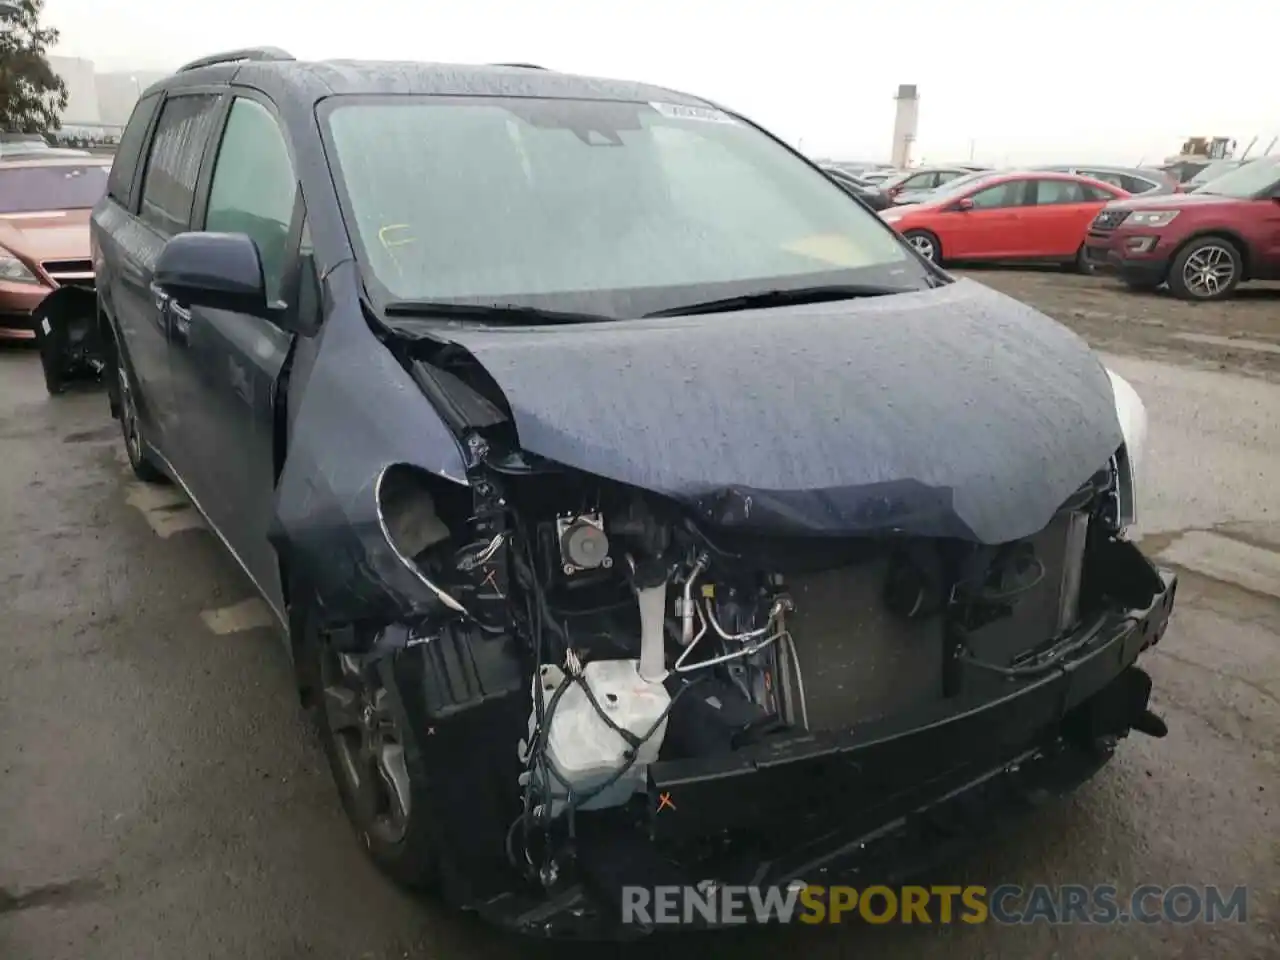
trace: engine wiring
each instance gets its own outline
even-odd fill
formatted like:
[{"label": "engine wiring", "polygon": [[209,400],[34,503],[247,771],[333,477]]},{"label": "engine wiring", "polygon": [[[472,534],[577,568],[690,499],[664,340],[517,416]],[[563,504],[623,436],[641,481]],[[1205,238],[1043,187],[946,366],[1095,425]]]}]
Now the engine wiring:
[{"label": "engine wiring", "polygon": [[[572,645],[568,628],[557,620],[550,607],[538,570],[531,539],[521,529],[519,540],[523,550],[514,550],[512,556],[525,599],[526,619],[534,655],[534,723],[526,747],[522,812],[507,831],[506,850],[509,861],[529,879],[548,885],[554,877],[551,843],[544,843],[542,864],[536,864],[529,847],[536,827],[547,840],[557,811],[552,779],[564,789],[570,843],[576,836],[575,812],[617,782],[631,770],[642,746],[662,729],[679,697],[693,685],[686,685],[670,699],[661,715],[644,734],[637,736],[616,723],[599,702],[583,676],[582,663]],[[578,683],[595,712],[627,745],[623,764],[605,780],[584,793],[575,793],[548,761],[547,750],[552,720],[559,702],[571,685]],[[548,701],[543,681],[544,665],[558,660],[564,664],[564,676]],[[560,641],[560,657],[548,650],[548,633]],[[517,833],[523,833],[523,856],[519,856],[515,846]]]},{"label": "engine wiring", "polygon": [[[531,882],[550,886],[558,876],[557,854],[572,853],[577,834],[577,813],[632,772],[643,747],[663,729],[679,699],[712,675],[708,672],[680,683],[656,720],[639,735],[618,724],[597,698],[584,673],[585,664],[574,646],[569,622],[579,611],[554,609],[549,602],[543,567],[535,550],[535,540],[518,520],[511,555],[516,578],[524,600],[524,621],[534,660],[533,712],[528,739],[523,743],[522,808],[506,833],[506,852],[509,862]],[[792,603],[787,596],[774,597],[764,626],[734,633],[723,627],[708,598],[699,603],[692,598],[693,583],[709,564],[709,558],[703,553],[692,559],[683,580],[685,605],[681,610],[683,648],[671,671],[682,675],[752,657],[776,645],[792,665],[800,716],[806,729],[809,723],[806,697],[795,641],[782,622]],[[548,755],[552,724],[561,699],[576,683],[598,718],[625,743],[621,763],[603,780],[580,792],[556,770]],[[727,646],[737,647],[719,655],[690,664],[689,657],[709,633],[713,633]],[[555,820],[564,814],[566,846],[557,846],[552,840]],[[548,682],[552,663],[563,666],[554,690]],[[691,626],[696,619],[697,632],[690,637]]]}]

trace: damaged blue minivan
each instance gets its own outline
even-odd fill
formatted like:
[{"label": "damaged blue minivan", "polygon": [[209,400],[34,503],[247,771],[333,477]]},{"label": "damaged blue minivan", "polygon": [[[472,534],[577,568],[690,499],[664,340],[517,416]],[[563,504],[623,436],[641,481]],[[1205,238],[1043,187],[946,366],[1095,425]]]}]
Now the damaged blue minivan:
[{"label": "damaged blue minivan", "polygon": [[1130,731],[1163,736],[1138,659],[1166,630],[1176,585],[1126,538],[1135,521],[1146,415],[1140,399],[1075,335],[1029,307],[930,264],[801,155],[740,115],[696,97],[636,83],[573,76],[535,67],[296,61],[281,50],[254,48],[201,59],[147,90],[134,111],[92,227],[97,293],[56,293],[46,312],[95,315],[110,400],[136,474],[185,491],[276,614],[356,835],[390,876],[527,934],[642,934],[621,921],[624,887],[774,885],[900,875],[927,855],[977,837],[1037,796],[1068,791],[1095,773]]}]

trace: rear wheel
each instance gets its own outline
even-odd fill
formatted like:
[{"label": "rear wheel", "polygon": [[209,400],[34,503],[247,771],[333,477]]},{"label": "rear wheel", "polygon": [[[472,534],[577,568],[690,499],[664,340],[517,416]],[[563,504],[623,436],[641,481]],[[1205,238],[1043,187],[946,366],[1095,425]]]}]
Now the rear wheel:
[{"label": "rear wheel", "polygon": [[410,887],[434,886],[438,878],[439,857],[427,799],[428,784],[420,765],[409,759],[415,752],[392,691],[385,686],[376,666],[366,665],[362,655],[336,649],[327,634],[313,628],[315,618],[305,613],[296,623],[305,632],[298,651],[307,662],[301,665],[314,683],[313,715],[345,811],[373,863],[396,881]]},{"label": "rear wheel", "polygon": [[929,231],[921,230],[910,230],[904,233],[904,237],[923,258],[937,264],[942,262],[940,244],[937,237]]},{"label": "rear wheel", "polygon": [[1225,299],[1231,296],[1243,276],[1243,259],[1240,252],[1232,242],[1220,237],[1203,237],[1188,244],[1176,255],[1171,265],[1168,281],[1171,292],[1180,299],[1195,301],[1212,301]]},{"label": "rear wheel", "polygon": [[130,466],[137,478],[148,483],[163,483],[167,481],[166,476],[148,457],[143,436],[141,421],[138,413],[136,387],[128,370],[117,350],[112,350],[110,364],[113,369],[114,385],[119,412],[119,421]]}]

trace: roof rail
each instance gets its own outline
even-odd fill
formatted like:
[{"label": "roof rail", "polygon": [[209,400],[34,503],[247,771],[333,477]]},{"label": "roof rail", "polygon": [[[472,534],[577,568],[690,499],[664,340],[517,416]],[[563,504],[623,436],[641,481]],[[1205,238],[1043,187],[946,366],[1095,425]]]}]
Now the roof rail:
[{"label": "roof rail", "polygon": [[547,70],[547,68],[535,64],[525,63],[496,63],[491,66],[514,68],[519,68],[539,70]]},{"label": "roof rail", "polygon": [[292,55],[282,49],[274,47],[258,47],[234,50],[202,57],[185,64],[177,69],[178,73],[190,71],[201,68],[220,64],[249,61],[273,62],[290,61],[295,59]]}]

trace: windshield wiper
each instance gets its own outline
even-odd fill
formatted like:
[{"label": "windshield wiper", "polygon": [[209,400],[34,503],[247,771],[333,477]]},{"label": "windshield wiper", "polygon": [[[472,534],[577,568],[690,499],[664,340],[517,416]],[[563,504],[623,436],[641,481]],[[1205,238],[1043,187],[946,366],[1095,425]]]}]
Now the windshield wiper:
[{"label": "windshield wiper", "polygon": [[886,286],[841,284],[804,287],[791,289],[777,289],[682,305],[649,313],[645,317],[669,317],[816,303],[917,292],[910,288]]},{"label": "windshield wiper", "polygon": [[539,324],[567,324],[609,321],[615,318],[601,314],[552,310],[517,304],[476,304],[422,300],[398,300],[385,303],[384,310],[388,317],[404,317],[476,320],[490,323]]}]

